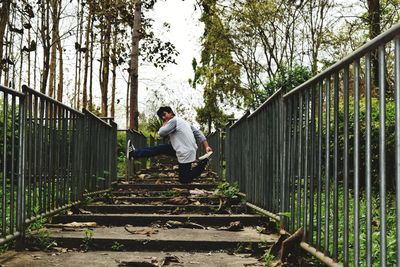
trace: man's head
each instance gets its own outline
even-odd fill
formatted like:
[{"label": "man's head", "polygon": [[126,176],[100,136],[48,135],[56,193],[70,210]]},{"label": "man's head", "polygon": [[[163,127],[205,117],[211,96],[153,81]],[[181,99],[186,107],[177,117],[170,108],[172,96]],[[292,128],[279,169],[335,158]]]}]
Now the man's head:
[{"label": "man's head", "polygon": [[163,106],[159,108],[157,112],[158,117],[164,122],[169,120],[175,116],[175,115],[171,107],[167,106]]}]

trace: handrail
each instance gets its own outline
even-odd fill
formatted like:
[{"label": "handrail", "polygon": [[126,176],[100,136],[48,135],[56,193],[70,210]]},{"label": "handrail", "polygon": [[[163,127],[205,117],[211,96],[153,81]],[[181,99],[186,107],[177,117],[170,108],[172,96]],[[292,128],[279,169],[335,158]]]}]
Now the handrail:
[{"label": "handrail", "polygon": [[254,116],[254,115],[259,113],[260,111],[261,110],[269,104],[270,104],[271,101],[275,100],[275,98],[279,97],[283,89],[281,88],[275,92],[262,104],[253,112],[247,117],[250,118]]},{"label": "handrail", "polygon": [[244,120],[250,115],[250,111],[248,110],[247,110],[244,115],[233,123],[229,128],[233,128],[234,127],[240,123]]},{"label": "handrail", "polygon": [[41,97],[41,98],[56,104],[70,111],[80,115],[83,115],[83,113],[72,108],[64,104],[63,103],[48,96],[25,85],[22,85],[22,88],[23,92],[26,91],[36,96]]},{"label": "handrail", "polygon": [[85,114],[90,116],[99,122],[106,126],[111,128],[111,125],[99,117],[97,116],[93,113],[87,109],[85,108],[82,109],[84,115]]},{"label": "handrail", "polygon": [[16,96],[23,97],[24,95],[23,93],[15,90],[11,88],[10,88],[0,85],[0,91],[2,91]]}]

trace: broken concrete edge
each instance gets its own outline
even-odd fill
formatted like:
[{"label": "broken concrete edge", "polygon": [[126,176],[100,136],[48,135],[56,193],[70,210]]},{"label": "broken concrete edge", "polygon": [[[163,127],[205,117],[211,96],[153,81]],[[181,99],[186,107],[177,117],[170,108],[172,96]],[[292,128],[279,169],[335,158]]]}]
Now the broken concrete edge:
[{"label": "broken concrete edge", "polygon": [[[322,252],[316,249],[316,248],[309,244],[303,241],[300,242],[300,247],[307,252],[316,258],[329,266],[334,267],[338,267],[343,266],[343,264],[337,262],[333,259],[327,256]],[[280,216],[268,211],[261,208],[251,203],[247,202],[246,201],[246,205],[250,208],[274,220],[278,222],[280,222]],[[282,235],[287,235],[291,236],[292,234],[281,228],[280,233]],[[244,197],[246,197],[246,195],[242,193],[239,194],[243,196]]]}]

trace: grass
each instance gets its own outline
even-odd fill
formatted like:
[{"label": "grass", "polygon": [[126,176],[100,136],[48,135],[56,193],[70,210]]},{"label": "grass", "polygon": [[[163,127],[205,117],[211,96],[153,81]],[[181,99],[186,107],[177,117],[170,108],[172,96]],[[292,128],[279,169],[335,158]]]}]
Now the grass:
[{"label": "grass", "polygon": [[[311,243],[316,246],[317,244],[317,209],[319,203],[321,211],[321,215],[320,219],[321,225],[320,237],[321,251],[326,251],[333,252],[334,247],[333,232],[337,231],[337,239],[338,255],[337,259],[340,263],[344,261],[344,254],[343,250],[344,244],[344,193],[343,186],[338,186],[338,229],[333,229],[333,219],[334,213],[333,196],[334,198],[332,187],[329,196],[328,214],[329,224],[329,237],[325,234],[326,219],[325,210],[326,212],[325,192],[321,192],[321,202],[317,203],[317,192],[314,196],[314,229]],[[387,192],[386,197],[386,236],[387,240],[386,266],[396,266],[396,225],[395,194],[392,192]],[[379,192],[373,189],[372,196],[372,261],[374,266],[380,266],[380,228],[381,224],[380,215],[380,201]],[[360,260],[360,266],[366,266],[366,259],[367,255],[366,248],[367,241],[366,240],[366,216],[367,212],[366,197],[365,191],[361,191],[358,198],[359,202],[359,220]],[[349,231],[348,235],[349,243],[349,266],[354,266],[354,192],[349,189],[349,216],[348,220],[349,226]],[[294,196],[296,209],[293,211],[295,226],[291,231],[295,231],[297,227],[301,227],[303,220],[303,211],[304,205],[303,200],[297,202],[297,192]],[[328,247],[324,247],[325,240],[328,237]],[[297,208],[299,204],[301,208],[299,215]],[[289,226],[291,219],[289,215]],[[309,223],[309,216],[306,221]],[[300,219],[300,224],[298,221],[298,216]]]}]

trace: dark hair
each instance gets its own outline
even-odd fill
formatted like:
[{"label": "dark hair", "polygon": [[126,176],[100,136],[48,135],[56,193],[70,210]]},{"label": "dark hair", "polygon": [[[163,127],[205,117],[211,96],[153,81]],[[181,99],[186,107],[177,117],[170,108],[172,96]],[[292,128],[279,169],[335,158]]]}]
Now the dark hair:
[{"label": "dark hair", "polygon": [[164,112],[171,113],[174,115],[175,115],[175,114],[171,108],[172,107],[167,106],[163,106],[159,108],[157,112],[158,117],[161,119]]}]

